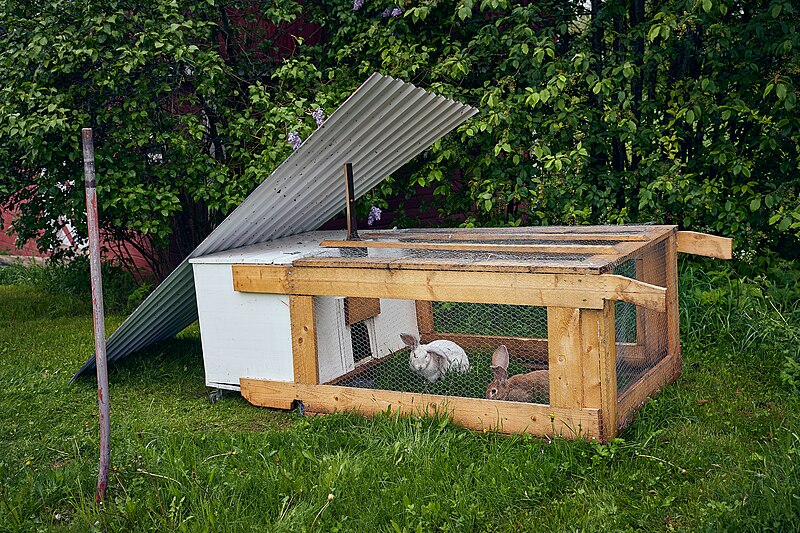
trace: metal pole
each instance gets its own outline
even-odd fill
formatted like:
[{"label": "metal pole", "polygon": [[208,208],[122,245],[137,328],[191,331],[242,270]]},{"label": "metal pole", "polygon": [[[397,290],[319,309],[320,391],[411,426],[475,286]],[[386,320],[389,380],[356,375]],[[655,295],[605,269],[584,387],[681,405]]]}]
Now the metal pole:
[{"label": "metal pole", "polygon": [[347,240],[360,240],[357,229],[357,219],[355,209],[355,203],[354,188],[352,164],[347,162],[344,166],[345,187],[346,195],[346,207],[347,229]]},{"label": "metal pole", "polygon": [[82,133],[86,199],[87,205],[88,231],[95,344],[96,350],[95,354],[98,388],[100,439],[100,455],[96,501],[100,502],[104,500],[107,487],[110,459],[110,428],[108,382],[104,315],[99,237],[99,231],[92,128],[83,128]]}]

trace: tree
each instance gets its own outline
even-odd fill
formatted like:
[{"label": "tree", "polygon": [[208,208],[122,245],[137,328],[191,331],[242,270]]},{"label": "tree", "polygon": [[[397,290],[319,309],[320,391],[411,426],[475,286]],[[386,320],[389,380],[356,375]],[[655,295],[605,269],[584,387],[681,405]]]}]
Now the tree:
[{"label": "tree", "polygon": [[483,112],[372,192],[367,202],[384,207],[387,195],[410,194],[415,185],[433,186],[443,219],[469,225],[509,224],[610,223],[653,220],[733,236],[738,247],[754,252],[773,251],[789,256],[800,250],[800,126],[796,105],[799,41],[795,8],[790,1],[674,0],[651,4],[640,0],[511,2],[506,0],[368,0],[196,2],[73,2],[49,0],[35,5],[5,1],[0,18],[3,46],[0,55],[0,202],[23,208],[15,227],[23,238],[36,237],[46,247],[50,233],[39,235],[55,212],[81,221],[80,156],[77,131],[88,124],[96,129],[103,228],[115,238],[134,242],[143,234],[153,243],[152,263],[162,269],[171,246],[183,257],[290,152],[289,132],[305,137],[315,128],[312,111],[329,112],[375,69],[480,107]]}]

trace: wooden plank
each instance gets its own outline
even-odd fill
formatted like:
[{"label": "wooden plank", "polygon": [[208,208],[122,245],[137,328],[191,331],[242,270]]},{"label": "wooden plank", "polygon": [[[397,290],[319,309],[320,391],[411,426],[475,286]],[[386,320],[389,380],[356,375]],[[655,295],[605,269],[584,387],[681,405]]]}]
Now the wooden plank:
[{"label": "wooden plank", "polygon": [[579,260],[565,259],[557,262],[552,260],[542,261],[535,259],[503,259],[463,258],[456,260],[449,258],[397,258],[359,257],[355,258],[339,257],[311,257],[298,259],[293,262],[293,266],[337,268],[374,268],[394,270],[425,270],[436,269],[458,271],[542,273],[600,274],[613,269],[613,256],[599,254],[588,258]]},{"label": "wooden plank", "polygon": [[[550,406],[568,409],[581,409],[584,405],[582,365],[581,360],[582,355],[581,334],[581,310],[577,308],[553,307],[548,307],[547,312],[548,336],[548,354],[550,385]],[[599,408],[599,405],[593,406]]]},{"label": "wooden plank", "polygon": [[680,253],[686,253],[728,260],[732,259],[732,239],[708,234],[690,231],[677,231],[677,251]]},{"label": "wooden plank", "polygon": [[617,428],[619,432],[626,427],[649,398],[653,396],[664,387],[678,379],[674,374],[675,361],[673,357],[668,356],[663,359],[625,390],[619,397],[617,407]]},{"label": "wooden plank", "polygon": [[345,321],[347,326],[372,318],[380,314],[381,310],[380,305],[380,299],[372,298],[347,297],[344,301],[344,305]]},{"label": "wooden plank", "polygon": [[546,405],[492,400],[355,388],[330,385],[312,385],[297,383],[241,378],[240,382],[242,395],[253,405],[287,409],[295,399],[302,400],[307,412],[327,413],[356,411],[369,416],[390,410],[406,415],[442,415],[450,417],[457,424],[479,431],[497,431],[503,433],[528,433],[544,436],[561,436],[567,438],[598,438],[600,426],[599,409],[581,409],[571,410],[555,408]]},{"label": "wooden plank", "polygon": [[493,234],[499,232],[510,234],[535,235],[556,235],[560,234],[573,235],[579,235],[595,233],[603,234],[636,235],[647,235],[659,234],[676,226],[647,224],[645,225],[590,225],[560,226],[530,226],[508,227],[476,228],[414,228],[387,230],[379,231],[375,229],[372,233],[383,235],[407,236],[422,233],[445,234],[450,233],[473,234]]},{"label": "wooden plank", "polygon": [[232,265],[234,290],[241,292],[327,296],[348,296],[415,300],[467,302],[543,306],[576,307],[602,309],[604,300],[621,300],[657,310],[664,310],[666,289],[616,275],[587,276],[564,274],[533,274],[494,272],[413,271],[346,268],[283,267],[272,265]]},{"label": "wooden plank", "polygon": [[478,233],[462,230],[458,230],[448,233],[437,233],[427,232],[403,234],[399,235],[395,232],[366,232],[361,234],[364,239],[400,239],[412,241],[472,241],[495,240],[528,241],[535,241],[539,240],[548,241],[592,240],[613,242],[618,241],[649,241],[649,236],[633,234],[591,233],[569,234],[530,233],[524,234],[504,232],[502,227],[496,231],[489,233]]},{"label": "wooden plank", "polygon": [[337,248],[365,248],[398,249],[410,249],[446,251],[481,252],[502,252],[564,254],[577,255],[612,254],[617,252],[615,245],[559,244],[548,245],[538,244],[480,244],[470,243],[389,241],[373,240],[344,241],[340,240],[324,240],[320,243],[320,247]]},{"label": "wooden plank", "polygon": [[315,320],[312,296],[302,296],[290,295],[289,299],[294,375],[295,381],[301,383],[315,384],[319,383],[319,374]]},{"label": "wooden plank", "polygon": [[682,357],[680,341],[678,286],[678,267],[677,263],[678,257],[677,229],[666,242],[665,258],[666,300],[667,344],[668,354],[674,361],[673,379],[677,379],[681,372],[682,362]]},{"label": "wooden plank", "polygon": [[431,301],[418,300],[415,301],[418,330],[420,336],[423,340],[422,342],[429,342],[424,340],[426,337],[434,333],[435,329],[434,328],[433,305]]},{"label": "wooden plank", "polygon": [[426,343],[436,340],[451,340],[469,352],[475,350],[494,351],[499,345],[507,345],[512,360],[542,361],[543,365],[537,365],[537,369],[546,369],[547,355],[548,348],[547,339],[500,336],[490,336],[471,334],[458,334],[442,332],[432,332],[422,336],[422,342]]},{"label": "wooden plank", "polygon": [[599,408],[601,416],[601,429],[600,440],[605,443],[616,436],[616,345],[614,341],[614,303],[609,301],[603,310],[592,310],[549,307],[548,312],[548,334],[550,381],[550,406],[570,409]]}]

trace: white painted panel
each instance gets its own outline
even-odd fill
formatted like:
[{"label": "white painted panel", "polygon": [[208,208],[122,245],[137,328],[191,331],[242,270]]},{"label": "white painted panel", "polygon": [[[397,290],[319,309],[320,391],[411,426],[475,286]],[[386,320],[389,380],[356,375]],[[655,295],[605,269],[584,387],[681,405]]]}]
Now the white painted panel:
[{"label": "white painted panel", "polygon": [[[383,357],[401,349],[405,346],[400,338],[400,333],[408,333],[419,336],[416,314],[415,302],[411,300],[380,299],[381,313],[372,319],[372,327],[371,338],[375,339],[372,347],[373,357]],[[367,328],[371,328],[368,320],[367,322]]]},{"label": "white painted panel", "polygon": [[292,357],[290,319],[288,295],[242,293],[234,291],[230,265],[222,264],[193,264],[202,343],[207,385],[239,391],[239,377],[261,378],[283,381],[294,381]]},{"label": "white painted panel", "polygon": [[354,369],[354,359],[350,331],[346,324],[343,297],[314,297],[314,305],[317,334],[317,349],[319,365],[319,378],[321,383],[326,383]]}]

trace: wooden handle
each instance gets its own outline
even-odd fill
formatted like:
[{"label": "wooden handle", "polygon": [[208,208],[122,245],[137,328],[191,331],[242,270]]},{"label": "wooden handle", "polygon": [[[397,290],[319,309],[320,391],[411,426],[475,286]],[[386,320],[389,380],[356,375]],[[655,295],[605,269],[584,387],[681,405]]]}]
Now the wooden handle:
[{"label": "wooden handle", "polygon": [[678,252],[729,260],[732,259],[732,239],[708,234],[690,231],[678,231],[677,236],[677,244]]}]

